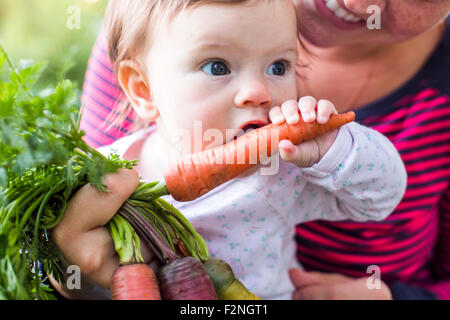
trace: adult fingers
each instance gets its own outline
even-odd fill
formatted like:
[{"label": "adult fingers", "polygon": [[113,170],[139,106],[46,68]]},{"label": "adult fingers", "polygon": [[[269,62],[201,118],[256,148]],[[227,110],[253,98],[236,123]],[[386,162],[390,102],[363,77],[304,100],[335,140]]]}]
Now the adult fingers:
[{"label": "adult fingers", "polygon": [[109,192],[104,192],[97,190],[94,186],[88,185],[83,186],[72,198],[69,202],[68,207],[61,221],[55,230],[62,230],[72,234],[76,234],[90,230],[99,226],[106,225],[109,221],[138,186],[139,182],[138,173],[134,170],[129,170],[123,169],[114,174],[107,175],[104,180],[104,184],[106,185]]},{"label": "adult fingers", "polygon": [[298,268],[294,268],[296,269],[290,269],[289,272],[289,276],[292,283],[297,289],[302,289],[302,288],[314,285],[319,285],[321,284],[320,279],[312,274]]},{"label": "adult fingers", "polygon": [[119,258],[114,249],[114,245],[108,231],[105,227],[100,227],[81,234],[68,245],[64,243],[60,248],[64,256],[70,264],[77,265],[80,269],[81,273],[87,277],[92,282],[105,288],[109,288],[114,271],[119,267]]},{"label": "adult fingers", "polygon": [[295,291],[292,296],[293,300],[331,300],[333,295],[331,291],[332,287],[333,286],[321,285],[312,285]]},{"label": "adult fingers", "polygon": [[354,279],[340,274],[334,273],[328,273],[316,272],[312,271],[310,272],[302,270],[297,268],[297,269],[289,269],[289,275],[293,284],[297,287],[301,287],[313,285],[329,285],[343,283],[353,280]]},{"label": "adult fingers", "polygon": [[69,202],[68,207],[61,221],[51,232],[52,238],[70,264],[78,265],[83,273],[92,281],[105,287],[109,287],[112,274],[118,266],[119,261],[114,249],[114,245],[112,239],[104,225],[111,219],[121,206],[137,187],[139,182],[137,172],[133,170],[119,170],[118,172],[107,176],[104,180],[109,192],[102,192],[89,185],[83,186],[73,197]]}]

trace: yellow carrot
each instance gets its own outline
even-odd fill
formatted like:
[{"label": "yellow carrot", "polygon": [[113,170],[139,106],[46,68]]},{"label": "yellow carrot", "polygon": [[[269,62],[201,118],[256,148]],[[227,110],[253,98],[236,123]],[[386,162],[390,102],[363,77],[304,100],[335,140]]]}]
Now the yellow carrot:
[{"label": "yellow carrot", "polygon": [[235,276],[231,268],[225,261],[218,259],[211,258],[204,263],[205,269],[214,286],[217,296],[219,300],[261,300],[261,298],[249,291]]}]

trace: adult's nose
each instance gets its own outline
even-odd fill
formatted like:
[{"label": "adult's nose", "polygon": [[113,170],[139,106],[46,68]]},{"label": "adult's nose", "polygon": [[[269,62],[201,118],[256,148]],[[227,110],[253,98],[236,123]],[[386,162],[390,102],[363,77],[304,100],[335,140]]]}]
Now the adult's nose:
[{"label": "adult's nose", "polygon": [[272,104],[272,96],[267,84],[264,79],[252,78],[241,82],[237,93],[235,97],[235,105],[240,108],[247,107],[264,107],[269,108]]}]

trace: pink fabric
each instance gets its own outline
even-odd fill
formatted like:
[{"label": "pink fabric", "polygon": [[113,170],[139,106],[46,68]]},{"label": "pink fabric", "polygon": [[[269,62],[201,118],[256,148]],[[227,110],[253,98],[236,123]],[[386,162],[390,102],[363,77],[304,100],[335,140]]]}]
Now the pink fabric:
[{"label": "pink fabric", "polygon": [[[97,148],[101,146],[108,145],[133,131],[136,117],[135,113],[131,109],[126,116],[124,121],[116,125],[111,126],[119,104],[124,103],[126,99],[119,85],[110,60],[106,50],[107,45],[102,33],[100,33],[91,55],[85,77],[81,102],[83,106],[83,113],[80,126],[85,133],[85,141],[89,144]],[[112,116],[112,119],[107,118]]]}]

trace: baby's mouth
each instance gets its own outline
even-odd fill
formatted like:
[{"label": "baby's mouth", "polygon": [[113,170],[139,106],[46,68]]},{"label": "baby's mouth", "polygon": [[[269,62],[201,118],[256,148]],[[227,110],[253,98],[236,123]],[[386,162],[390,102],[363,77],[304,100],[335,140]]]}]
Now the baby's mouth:
[{"label": "baby's mouth", "polygon": [[250,122],[240,127],[234,135],[233,138],[234,141],[245,134],[264,126],[265,124],[261,122],[257,121],[259,122]]}]

